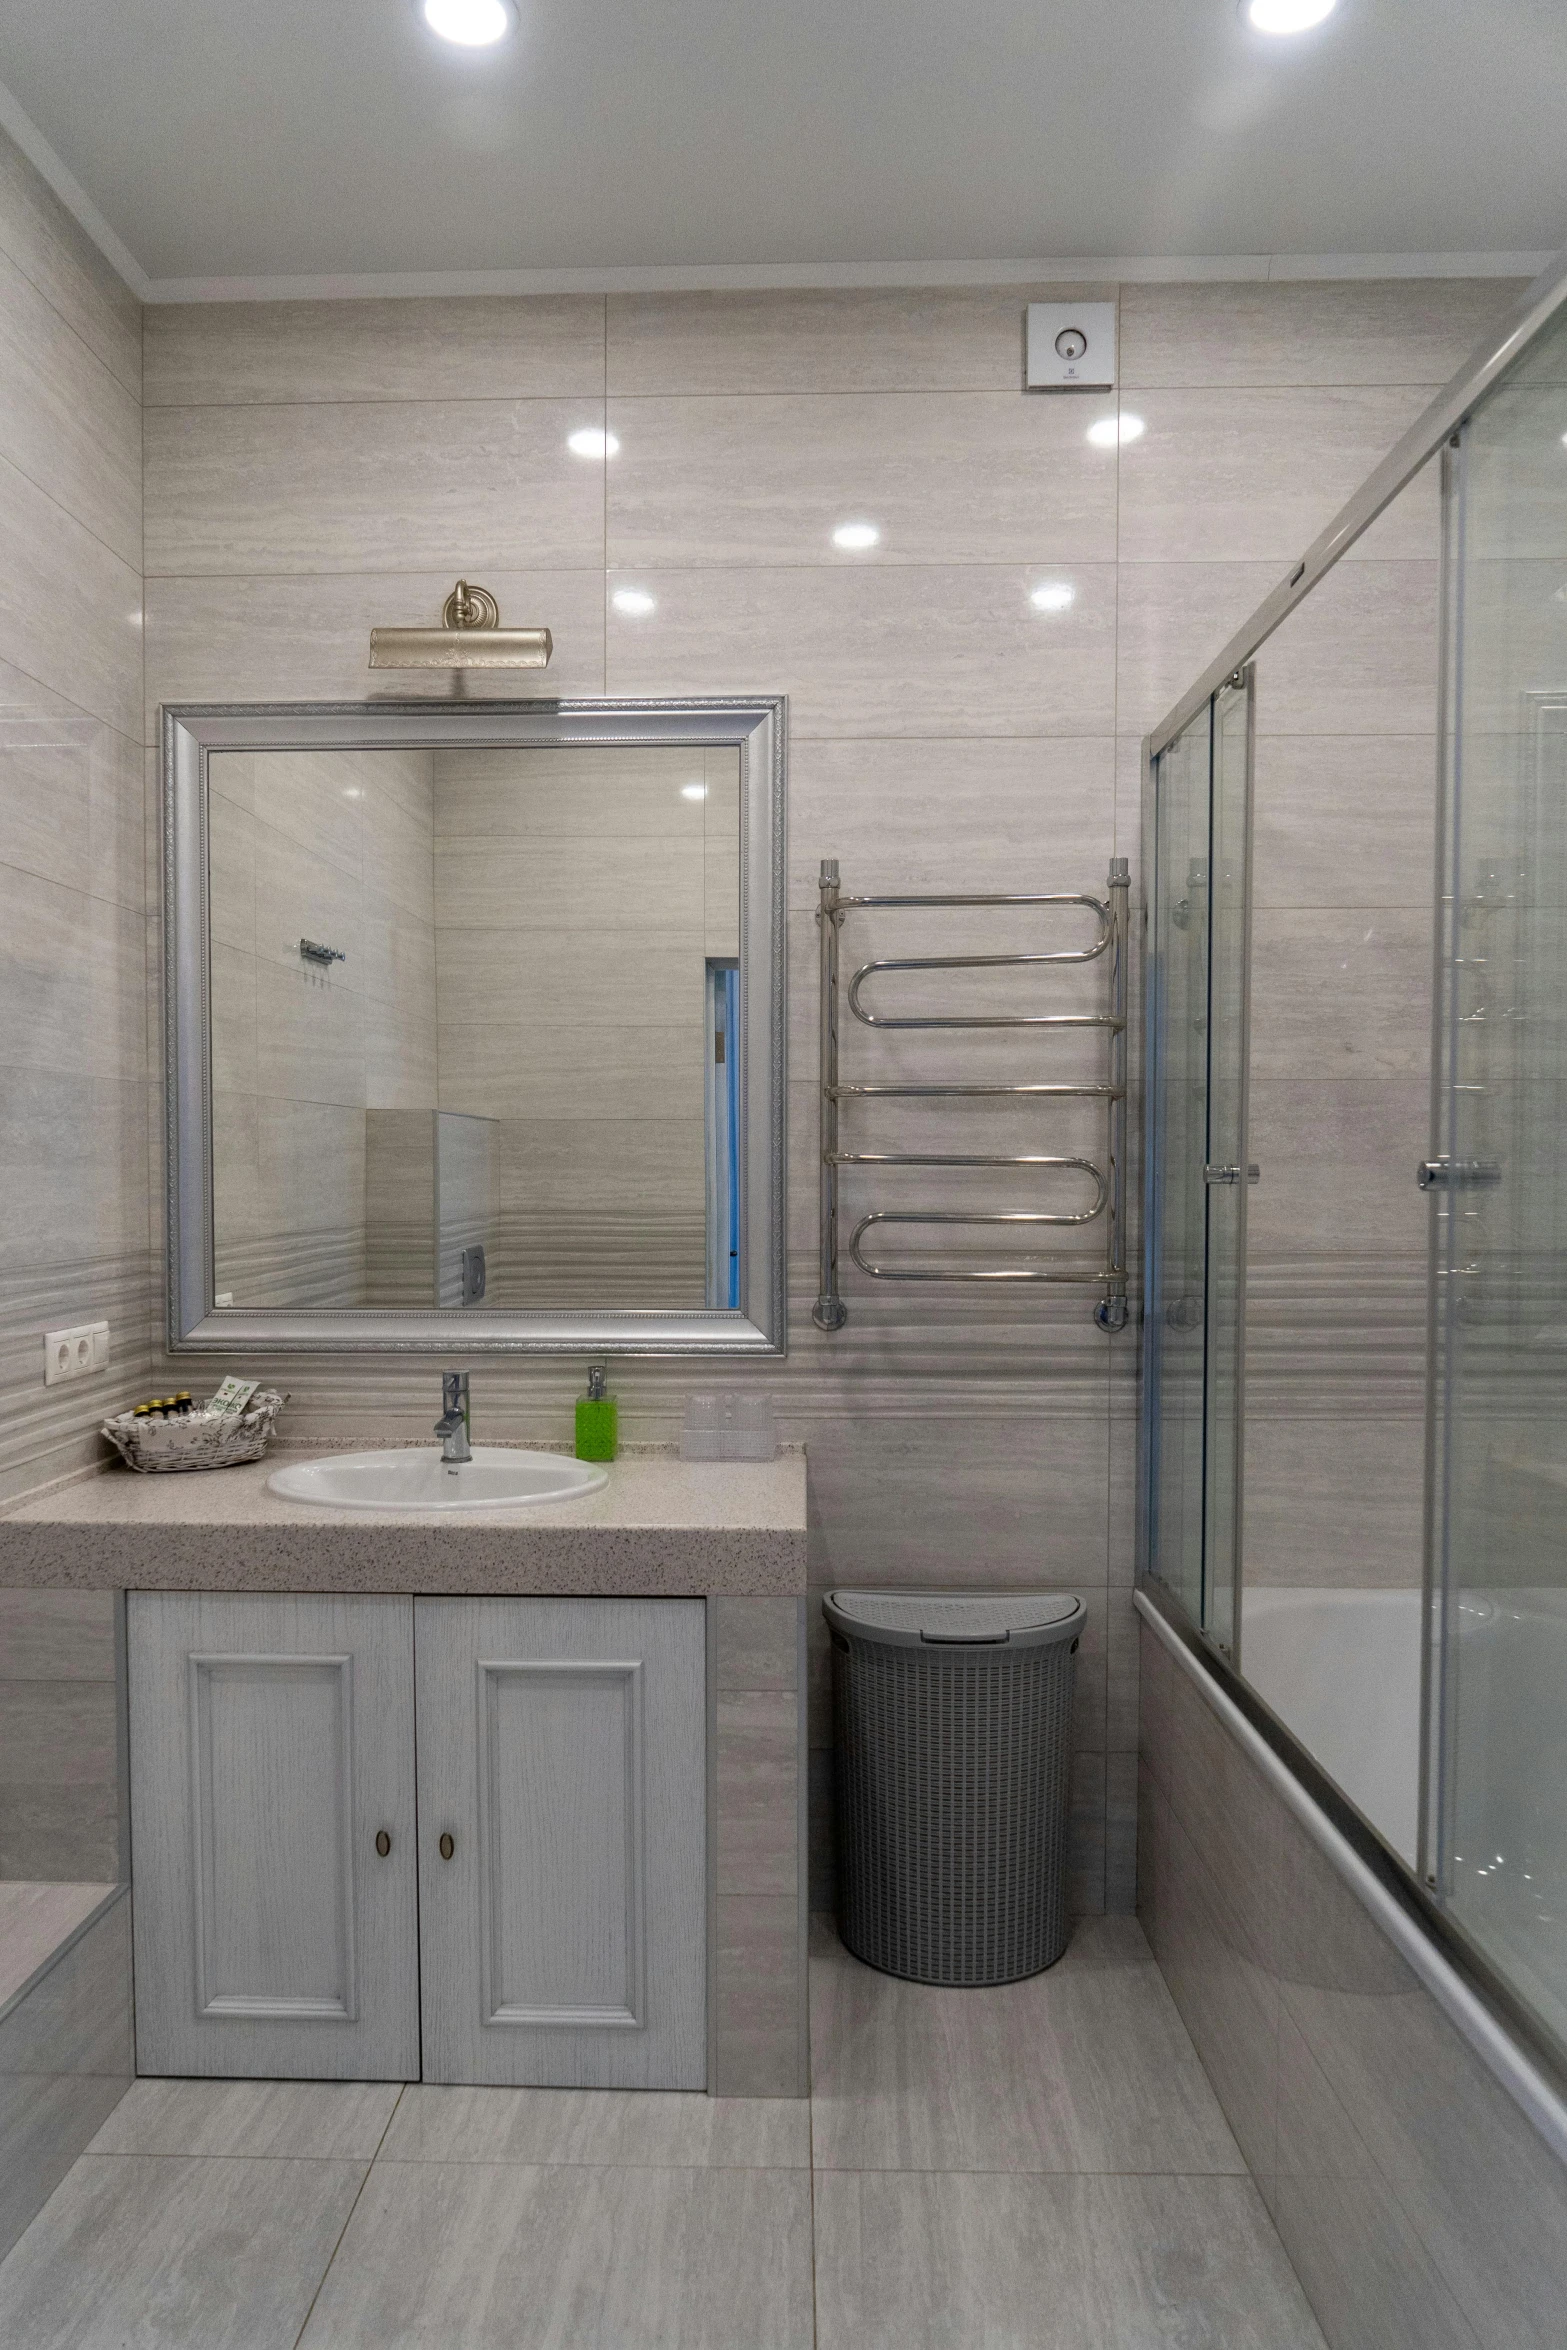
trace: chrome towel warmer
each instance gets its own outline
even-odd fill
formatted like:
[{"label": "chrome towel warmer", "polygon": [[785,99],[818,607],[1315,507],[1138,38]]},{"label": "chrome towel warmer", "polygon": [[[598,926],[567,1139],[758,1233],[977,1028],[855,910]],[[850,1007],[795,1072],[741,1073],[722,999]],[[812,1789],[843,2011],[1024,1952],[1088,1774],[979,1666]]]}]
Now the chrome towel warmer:
[{"label": "chrome towel warmer", "polygon": [[[1014,893],[995,895],[846,895],[840,890],[838,861],[822,860],[819,877],[821,950],[820,1289],[812,1320],[826,1333],[842,1329],[849,1313],[839,1289],[839,1174],[844,1167],[1027,1167],[1075,1169],[1091,1179],[1096,1193],[1090,1206],[1069,1212],[873,1210],[860,1218],[848,1240],[849,1256],[866,1276],[883,1281],[1091,1283],[1103,1288],[1094,1319],[1111,1333],[1126,1326],[1125,1197],[1128,860],[1111,860],[1104,901],[1083,893]],[[1089,946],[1024,953],[875,958],[856,968],[845,992],[849,1013],[866,1027],[905,1030],[972,1030],[998,1028],[1099,1029],[1107,1034],[1109,1070],[1102,1082],[842,1082],[839,1065],[840,938],[845,918],[856,911],[985,907],[1083,907],[1097,918],[1097,934]],[[838,1118],[843,1102],[895,1097],[951,1100],[1005,1097],[1098,1099],[1106,1105],[1106,1162],[1052,1154],[916,1154],[842,1150]],[[892,1016],[867,1009],[861,997],[868,981],[881,972],[989,969],[1092,962],[1107,957],[1109,1009],[1099,1012]],[[1085,1226],[1103,1217],[1105,1240],[1102,1263],[1032,1259],[961,1269],[935,1269],[909,1261],[887,1263],[866,1255],[861,1244],[873,1227]]]}]

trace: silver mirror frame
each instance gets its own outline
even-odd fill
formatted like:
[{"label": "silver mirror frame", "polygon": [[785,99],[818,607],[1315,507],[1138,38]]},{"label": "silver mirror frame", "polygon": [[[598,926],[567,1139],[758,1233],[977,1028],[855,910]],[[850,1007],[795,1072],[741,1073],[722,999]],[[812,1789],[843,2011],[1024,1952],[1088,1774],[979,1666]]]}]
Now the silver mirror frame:
[{"label": "silver mirror frame", "polygon": [[[167,1261],[167,1340],[174,1353],[387,1353],[465,1358],[504,1355],[776,1356],[787,1352],[786,1233],[786,699],[780,696],[666,700],[413,700],[347,704],[168,705],[162,711]],[[308,1312],[216,1310],[212,1164],[211,1020],[207,765],[212,752],[431,747],[507,748],[636,743],[737,748],[740,754],[742,1035],[741,1304],[737,1310],[511,1313],[502,1309]]]}]

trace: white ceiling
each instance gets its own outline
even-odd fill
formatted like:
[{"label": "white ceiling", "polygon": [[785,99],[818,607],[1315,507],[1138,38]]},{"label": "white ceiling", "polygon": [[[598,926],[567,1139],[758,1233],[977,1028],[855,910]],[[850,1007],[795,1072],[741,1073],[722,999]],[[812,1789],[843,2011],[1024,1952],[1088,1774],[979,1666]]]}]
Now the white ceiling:
[{"label": "white ceiling", "polygon": [[406,0],[0,0],[0,78],[134,261],[154,281],[435,273],[902,266],[1120,256],[1533,255],[1567,238],[1567,19],[1562,0],[1346,0],[1318,33],[1270,42],[1242,27],[1232,0],[520,0],[520,28],[502,50],[463,53],[433,41]]}]

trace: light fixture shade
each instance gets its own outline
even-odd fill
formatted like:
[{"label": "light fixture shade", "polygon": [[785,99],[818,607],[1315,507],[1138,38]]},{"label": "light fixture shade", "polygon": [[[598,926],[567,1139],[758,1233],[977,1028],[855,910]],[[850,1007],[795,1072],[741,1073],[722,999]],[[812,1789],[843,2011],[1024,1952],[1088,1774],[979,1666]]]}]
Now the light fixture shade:
[{"label": "light fixture shade", "polygon": [[553,648],[549,628],[505,628],[500,625],[496,600],[485,588],[460,580],[445,605],[440,627],[373,627],[370,636],[369,668],[375,669],[533,669],[547,667]]},{"label": "light fixture shade", "polygon": [[421,0],[420,12],[425,23],[439,38],[463,47],[490,47],[505,37],[512,27],[513,15],[507,0]]},{"label": "light fixture shade", "polygon": [[1289,35],[1313,29],[1333,13],[1338,0],[1242,0],[1242,15],[1255,30],[1274,35]]}]

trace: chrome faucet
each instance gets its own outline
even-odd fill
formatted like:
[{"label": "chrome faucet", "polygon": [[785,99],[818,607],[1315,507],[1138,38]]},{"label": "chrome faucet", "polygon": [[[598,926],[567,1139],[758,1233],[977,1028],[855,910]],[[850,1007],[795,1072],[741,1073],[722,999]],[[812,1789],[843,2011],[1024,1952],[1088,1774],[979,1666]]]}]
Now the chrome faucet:
[{"label": "chrome faucet", "polygon": [[472,1461],[472,1453],[469,1439],[470,1419],[470,1379],[467,1371],[443,1374],[443,1413],[433,1431],[442,1441],[442,1462],[455,1467]]}]

